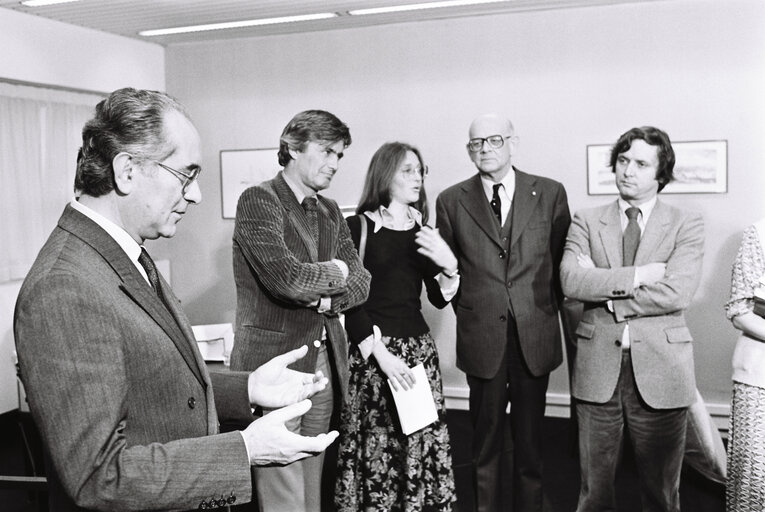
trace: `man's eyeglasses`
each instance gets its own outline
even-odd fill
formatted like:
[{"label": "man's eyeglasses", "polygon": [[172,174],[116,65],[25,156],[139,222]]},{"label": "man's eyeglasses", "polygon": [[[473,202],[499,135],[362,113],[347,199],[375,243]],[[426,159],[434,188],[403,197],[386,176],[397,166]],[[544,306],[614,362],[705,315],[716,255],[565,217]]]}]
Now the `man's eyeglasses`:
[{"label": "man's eyeglasses", "polygon": [[493,135],[486,138],[476,138],[470,139],[467,145],[468,150],[472,152],[478,152],[482,150],[484,142],[488,142],[489,146],[492,148],[497,149],[501,148],[505,144],[505,140],[511,138],[511,136]]},{"label": "man's eyeglasses", "polygon": [[424,178],[427,176],[429,171],[427,166],[422,167],[408,167],[401,169],[402,174],[409,179],[416,177],[414,176]]},{"label": "man's eyeglasses", "polygon": [[185,172],[175,169],[155,160],[150,160],[154,163],[176,176],[182,182],[182,192],[185,194],[189,185],[191,185],[198,177],[201,172],[201,167],[193,167],[189,172]]}]

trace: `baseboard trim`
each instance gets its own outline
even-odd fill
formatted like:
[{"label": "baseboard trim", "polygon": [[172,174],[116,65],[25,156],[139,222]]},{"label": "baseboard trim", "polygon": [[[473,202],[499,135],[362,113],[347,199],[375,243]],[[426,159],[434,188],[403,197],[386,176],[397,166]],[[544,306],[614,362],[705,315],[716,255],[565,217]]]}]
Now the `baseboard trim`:
[{"label": "baseboard trim", "polygon": [[[570,418],[571,408],[571,399],[570,395],[561,393],[548,392],[546,398],[546,409],[545,414],[548,417],[565,418]],[[444,396],[447,409],[462,410],[468,410],[468,403],[469,391],[467,387],[444,387]],[[705,403],[715,425],[720,432],[727,433],[729,426],[730,408],[730,404],[726,403]]]}]

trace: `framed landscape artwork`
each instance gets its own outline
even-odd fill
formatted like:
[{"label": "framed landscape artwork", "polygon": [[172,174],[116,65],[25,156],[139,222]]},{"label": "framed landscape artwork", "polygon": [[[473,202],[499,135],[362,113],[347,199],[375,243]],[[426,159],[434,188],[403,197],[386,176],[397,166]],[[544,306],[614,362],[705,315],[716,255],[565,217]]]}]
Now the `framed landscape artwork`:
[{"label": "framed landscape artwork", "polygon": [[258,184],[275,176],[281,168],[277,158],[278,148],[265,148],[263,149],[226,150],[220,150],[222,213],[223,219],[231,219],[235,218],[237,203],[240,196],[245,189]]},{"label": "framed landscape artwork", "polygon": [[[727,140],[716,141],[685,141],[672,143],[676,158],[674,170],[674,180],[663,189],[662,194],[683,193],[727,193]],[[611,145],[587,145],[587,185],[588,195],[617,195],[618,191],[614,180],[614,175],[609,164]]]}]

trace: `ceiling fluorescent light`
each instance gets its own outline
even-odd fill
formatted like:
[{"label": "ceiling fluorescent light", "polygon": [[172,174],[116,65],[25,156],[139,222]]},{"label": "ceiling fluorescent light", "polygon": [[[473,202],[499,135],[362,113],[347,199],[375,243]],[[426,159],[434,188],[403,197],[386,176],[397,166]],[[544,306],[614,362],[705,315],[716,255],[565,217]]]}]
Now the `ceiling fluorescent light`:
[{"label": "ceiling fluorescent light", "polygon": [[270,18],[216,23],[210,24],[171,28],[163,29],[145,30],[138,33],[139,35],[148,37],[206,31],[239,28],[268,25],[284,23],[299,22],[326,19],[336,17],[337,13],[315,13],[317,14],[300,15]]},{"label": "ceiling fluorescent light", "polygon": [[27,0],[19,2],[23,5],[30,7],[36,7],[52,5],[66,3],[74,2],[80,0]]},{"label": "ceiling fluorescent light", "polygon": [[468,6],[504,2],[508,0],[446,0],[444,1],[439,1],[413,4],[374,8],[351,10],[347,12],[351,15],[368,15],[428,9],[453,7]]}]

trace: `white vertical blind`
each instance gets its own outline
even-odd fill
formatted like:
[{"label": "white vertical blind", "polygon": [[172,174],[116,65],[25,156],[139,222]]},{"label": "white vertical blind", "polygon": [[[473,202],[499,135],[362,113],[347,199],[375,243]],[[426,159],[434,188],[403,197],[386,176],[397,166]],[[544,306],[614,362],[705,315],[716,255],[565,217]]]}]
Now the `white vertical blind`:
[{"label": "white vertical blind", "polygon": [[67,201],[72,197],[77,152],[81,144],[81,131],[84,124],[93,114],[94,107],[103,98],[97,95],[76,93],[42,88],[0,83],[0,244],[0,283],[23,278],[56,222]]}]

